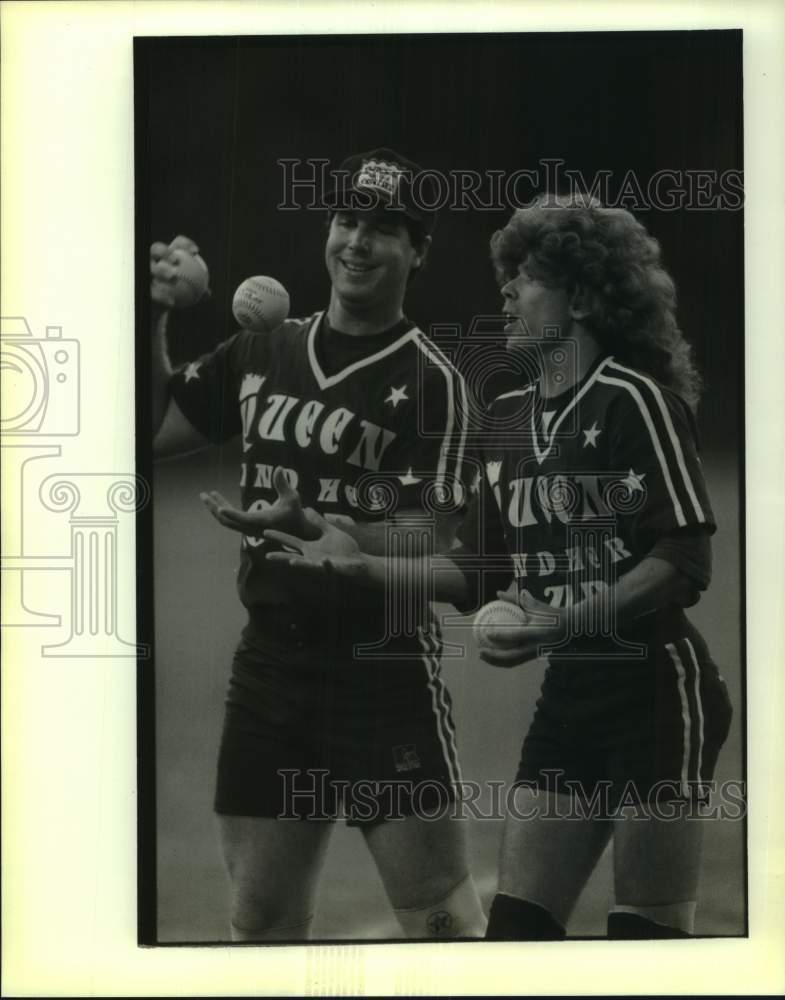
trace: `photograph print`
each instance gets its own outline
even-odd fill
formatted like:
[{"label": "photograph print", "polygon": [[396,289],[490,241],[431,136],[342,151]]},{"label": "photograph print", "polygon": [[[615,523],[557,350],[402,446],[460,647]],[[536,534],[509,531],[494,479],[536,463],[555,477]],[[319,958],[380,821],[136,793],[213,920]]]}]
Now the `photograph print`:
[{"label": "photograph print", "polygon": [[144,944],[469,940],[647,939],[746,935],[744,583],[744,219],[741,31],[707,31],[135,38],[134,55],[137,294],[137,465],[153,492],[138,521],[139,636],[153,648],[139,675],[139,939]]}]

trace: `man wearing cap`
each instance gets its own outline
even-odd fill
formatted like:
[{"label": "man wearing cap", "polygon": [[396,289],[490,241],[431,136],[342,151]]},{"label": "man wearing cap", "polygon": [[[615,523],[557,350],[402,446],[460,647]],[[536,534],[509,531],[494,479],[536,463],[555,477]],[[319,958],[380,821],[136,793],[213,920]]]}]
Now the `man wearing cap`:
[{"label": "man wearing cap", "polygon": [[[442,547],[462,508],[465,470],[464,385],[456,370],[402,311],[406,286],[428,256],[435,216],[418,198],[420,167],[388,148],[346,159],[330,194],[325,259],[332,286],[328,309],[304,320],[289,320],[269,335],[242,330],[182,371],[172,372],[166,351],[166,308],[172,271],[162,244],[152,245],[152,297],[156,306],[154,361],[156,452],[170,453],[242,435],[241,510],[214,493],[202,494],[206,506],[220,524],[243,535],[238,590],[249,617],[232,665],[214,801],[232,888],[232,935],[234,940],[295,940],[309,937],[317,880],[335,817],[344,816],[363,833],[404,934],[414,938],[483,936],[485,921],[467,864],[465,823],[453,816],[460,781],[449,695],[439,674],[440,634],[422,595],[402,595],[403,609],[374,594],[362,603],[343,601],[340,584],[305,593],[299,577],[264,560],[271,544],[261,536],[270,527],[314,538],[316,513],[337,518],[367,551],[385,552],[389,544]],[[193,243],[180,237],[176,244],[195,253]]]}]

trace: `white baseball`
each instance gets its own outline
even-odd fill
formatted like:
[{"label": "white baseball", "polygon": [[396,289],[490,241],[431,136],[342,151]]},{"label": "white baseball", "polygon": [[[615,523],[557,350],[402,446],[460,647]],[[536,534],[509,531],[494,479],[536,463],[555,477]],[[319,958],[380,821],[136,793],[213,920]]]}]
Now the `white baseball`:
[{"label": "white baseball", "polygon": [[519,606],[503,600],[495,600],[483,606],[476,614],[473,625],[473,634],[479,647],[493,649],[505,646],[505,638],[509,638],[509,632],[512,627],[519,627],[526,624],[528,619],[524,610]]},{"label": "white baseball", "polygon": [[241,327],[257,332],[270,332],[282,324],[288,316],[290,305],[289,295],[283,285],[274,278],[266,276],[255,276],[247,279],[240,284],[234,295],[232,306],[234,317]]},{"label": "white baseball", "polygon": [[175,280],[173,284],[174,298],[173,307],[177,309],[187,308],[196,304],[206,293],[209,283],[209,272],[206,264],[200,256],[181,249],[175,249],[169,253],[168,261],[174,269]]}]

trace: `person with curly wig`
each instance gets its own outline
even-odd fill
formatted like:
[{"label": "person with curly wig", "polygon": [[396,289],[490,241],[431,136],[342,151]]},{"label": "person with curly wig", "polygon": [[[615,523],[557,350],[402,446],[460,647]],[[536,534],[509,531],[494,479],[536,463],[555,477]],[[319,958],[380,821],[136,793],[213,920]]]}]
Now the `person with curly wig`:
[{"label": "person with curly wig", "polygon": [[603,208],[594,198],[545,196],[529,208],[515,213],[506,227],[495,234],[491,243],[493,264],[501,284],[518,277],[521,267],[529,277],[547,286],[573,288],[581,285],[588,294],[589,309],[580,321],[604,353],[612,354],[621,362],[639,369],[682,397],[695,410],[701,390],[701,379],[693,363],[691,347],[681,333],[675,318],[676,298],[674,282],[661,265],[659,244],[627,210]]},{"label": "person with curly wig", "polygon": [[609,938],[682,938],[694,933],[704,808],[718,755],[732,718],[727,689],[700,635],[683,613],[708,585],[711,571],[710,537],[716,528],[699,461],[695,417],[700,385],[689,346],[676,324],[674,284],[662,265],[659,244],[631,214],[581,197],[546,196],[516,212],[490,245],[503,300],[506,346],[532,371],[531,381],[498,397],[490,410],[480,451],[483,479],[458,535],[460,545],[427,564],[366,555],[328,523],[313,543],[279,535],[294,551],[270,556],[317,572],[329,567],[367,586],[426,572],[433,574],[435,597],[469,611],[499,594],[523,610],[524,623],[510,626],[479,649],[483,661],[508,669],[546,656],[549,662],[511,792],[501,851],[498,891],[491,905],[487,937],[499,940],[563,939],[578,896],[612,838],[615,902],[606,926]]}]

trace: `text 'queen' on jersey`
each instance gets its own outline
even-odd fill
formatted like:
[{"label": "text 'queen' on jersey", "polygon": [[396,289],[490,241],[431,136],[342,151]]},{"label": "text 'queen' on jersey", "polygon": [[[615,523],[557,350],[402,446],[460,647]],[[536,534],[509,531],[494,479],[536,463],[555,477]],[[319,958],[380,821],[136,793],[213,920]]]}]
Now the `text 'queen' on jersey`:
[{"label": "text 'queen' on jersey", "polygon": [[[495,401],[488,419],[486,440],[480,450],[482,486],[459,533],[464,545],[484,556],[506,556],[518,586],[554,608],[573,605],[612,585],[646,556],[658,540],[683,528],[702,528],[712,533],[715,526],[698,458],[694,418],[683,400],[648,376],[606,357],[599,359],[577,385],[553,398],[543,398],[535,385],[504,394]],[[503,582],[497,572],[492,585]]]},{"label": "text 'queen' on jersey", "polygon": [[[262,510],[277,499],[272,483],[273,470],[279,465],[305,505],[325,514],[348,515],[358,521],[380,521],[393,512],[422,511],[426,519],[461,506],[463,495],[465,390],[459,374],[422,332],[405,320],[383,335],[355,338],[331,332],[322,313],[305,320],[289,320],[269,335],[242,331],[175,375],[171,393],[188,420],[215,444],[241,434],[242,450],[238,479],[244,510]],[[281,571],[263,558],[269,542],[244,536],[239,581],[240,600],[253,612],[288,604],[298,614],[297,596],[288,592]],[[364,623],[378,632],[382,601],[378,613]],[[301,611],[311,624],[318,608]]]}]

